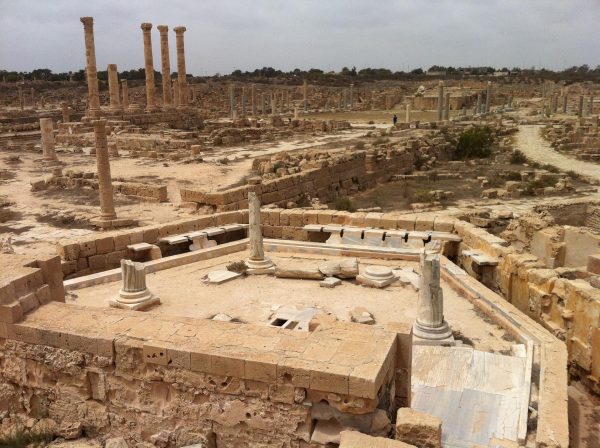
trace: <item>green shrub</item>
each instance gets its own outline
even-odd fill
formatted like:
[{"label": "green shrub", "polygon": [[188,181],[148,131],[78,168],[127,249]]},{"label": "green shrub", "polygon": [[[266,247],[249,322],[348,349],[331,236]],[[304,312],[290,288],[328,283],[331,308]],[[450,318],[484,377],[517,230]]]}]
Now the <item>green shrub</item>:
[{"label": "green shrub", "polygon": [[457,159],[462,160],[476,158],[485,158],[490,157],[492,153],[491,146],[494,140],[491,129],[487,127],[475,127],[465,131],[460,134],[456,148],[455,155]]},{"label": "green shrub", "polygon": [[339,197],[334,200],[334,209],[341,211],[344,211],[353,212],[357,209],[353,203],[350,198],[346,197]]},{"label": "green shrub", "polygon": [[543,166],[542,164],[542,169],[544,169],[552,173],[558,173],[560,170],[556,167],[552,165],[548,164],[544,164]]},{"label": "green shrub", "polygon": [[512,153],[509,160],[511,164],[523,164],[527,162],[527,158],[523,152],[517,149],[512,152]]},{"label": "green shrub", "polygon": [[373,141],[373,144],[376,145],[383,144],[389,142],[389,138],[379,137]]},{"label": "green shrub", "polygon": [[565,173],[572,179],[576,179],[580,177],[580,174],[572,170],[570,170]]},{"label": "green shrub", "polygon": [[504,179],[508,181],[521,181],[521,176],[520,172],[516,171],[512,171],[505,173],[503,176]]},{"label": "green shrub", "polygon": [[414,191],[411,198],[409,200],[410,203],[430,203],[434,201],[434,199],[428,190],[419,189]]}]

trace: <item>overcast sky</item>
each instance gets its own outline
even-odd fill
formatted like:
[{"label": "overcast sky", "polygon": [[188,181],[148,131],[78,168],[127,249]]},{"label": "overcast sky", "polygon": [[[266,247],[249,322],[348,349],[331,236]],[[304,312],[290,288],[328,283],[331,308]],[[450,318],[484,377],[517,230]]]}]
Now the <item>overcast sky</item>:
[{"label": "overcast sky", "polygon": [[[36,68],[49,68],[56,72],[82,69],[85,62],[82,16],[94,16],[97,65],[100,70],[115,62],[120,70],[144,67],[141,22],[151,22],[154,26],[152,34],[155,68],[160,70],[159,35],[155,25],[187,26],[185,41],[187,71],[196,75],[228,73],[236,69],[247,70],[268,66],[284,70],[316,68],[339,71],[343,67],[385,67],[394,70],[407,70],[419,67],[427,68],[434,64],[458,66],[535,67],[560,68],[588,63],[592,68],[600,64],[600,0],[276,0],[0,0],[0,69],[27,71]],[[170,31],[171,69],[176,70],[175,35]]]}]

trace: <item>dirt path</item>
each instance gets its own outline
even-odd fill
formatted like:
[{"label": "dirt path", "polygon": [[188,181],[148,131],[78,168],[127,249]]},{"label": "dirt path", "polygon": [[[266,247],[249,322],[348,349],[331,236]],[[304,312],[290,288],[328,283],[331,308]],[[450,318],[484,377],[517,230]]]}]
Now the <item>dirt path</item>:
[{"label": "dirt path", "polygon": [[516,147],[524,153],[530,160],[543,164],[549,164],[554,166],[561,170],[568,171],[573,171],[581,175],[586,176],[600,181],[600,165],[595,164],[582,161],[566,156],[554,150],[549,144],[541,135],[541,127],[536,125],[520,125],[519,131],[516,135]]}]

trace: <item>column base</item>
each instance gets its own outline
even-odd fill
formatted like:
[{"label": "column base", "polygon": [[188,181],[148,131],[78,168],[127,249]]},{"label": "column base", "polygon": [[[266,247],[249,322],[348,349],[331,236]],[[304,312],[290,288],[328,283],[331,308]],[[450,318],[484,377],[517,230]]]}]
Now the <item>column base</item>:
[{"label": "column base", "polygon": [[455,345],[455,341],[450,327],[446,321],[444,320],[440,326],[436,327],[429,327],[421,326],[417,321],[413,326],[413,344],[420,345]]},{"label": "column base", "polygon": [[140,311],[148,308],[154,305],[160,304],[160,299],[152,294],[147,288],[145,290],[137,292],[127,292],[120,290],[118,296],[109,301],[109,306],[112,307]]},{"label": "column base", "polygon": [[250,275],[267,274],[274,274],[275,270],[275,266],[273,262],[267,257],[262,260],[256,260],[246,259],[245,263],[247,267],[246,274]]},{"label": "column base", "polygon": [[122,218],[107,219],[105,218],[99,217],[90,219],[89,223],[94,226],[104,229],[117,228],[122,227],[135,226],[139,225],[137,221],[132,219]]}]

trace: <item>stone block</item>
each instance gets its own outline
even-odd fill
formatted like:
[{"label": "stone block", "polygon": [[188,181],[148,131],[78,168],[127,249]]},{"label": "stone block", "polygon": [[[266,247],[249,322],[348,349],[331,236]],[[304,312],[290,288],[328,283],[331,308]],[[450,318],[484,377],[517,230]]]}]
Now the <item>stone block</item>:
[{"label": "stone block", "polygon": [[349,368],[341,366],[320,363],[314,366],[310,374],[310,388],[314,390],[336,393],[346,395],[349,393]]},{"label": "stone block", "polygon": [[60,241],[57,245],[58,253],[63,260],[71,261],[76,260],[80,255],[80,244],[76,242]]},{"label": "stone block", "polygon": [[587,269],[588,272],[596,274],[600,274],[600,253],[596,254],[593,254],[588,256]]},{"label": "stone block", "polygon": [[383,214],[384,213],[376,212],[370,212],[365,215],[365,219],[364,226],[367,227],[378,228],[382,227],[381,218],[382,220]]},{"label": "stone block", "polygon": [[114,241],[113,237],[101,237],[103,238],[98,238],[96,241],[96,253],[99,254],[107,254],[110,252],[114,251]]},{"label": "stone block", "polygon": [[107,256],[105,255],[95,255],[90,257],[89,258],[89,266],[91,270],[101,270],[106,269],[107,265]]},{"label": "stone block", "polygon": [[239,378],[245,378],[245,362],[243,358],[235,354],[212,354],[210,360],[210,373],[216,375],[231,376]]},{"label": "stone block", "polygon": [[423,215],[419,214],[421,215],[417,215],[415,222],[415,231],[434,231],[434,216],[428,215]]},{"label": "stone block", "polygon": [[252,354],[249,359],[245,359],[245,374],[244,378],[246,379],[270,383],[275,383],[277,378],[277,363],[279,358],[275,354],[266,352],[268,353],[260,353]]},{"label": "stone block", "polygon": [[414,231],[415,229],[416,215],[411,214],[408,214],[404,215],[398,215],[397,224],[397,229],[405,230],[410,231]]},{"label": "stone block", "polygon": [[395,433],[395,439],[415,446],[421,448],[441,448],[442,428],[442,421],[438,418],[411,408],[399,408],[397,414]]},{"label": "stone block", "polygon": [[17,301],[15,301],[4,305],[0,305],[0,322],[9,323],[14,323],[19,322],[22,318],[24,313],[20,303]]},{"label": "stone block", "polygon": [[351,430],[345,430],[340,433],[340,441],[339,448],[411,448],[415,448],[414,445],[410,445],[401,441],[380,437],[376,437]]},{"label": "stone block", "polygon": [[114,236],[114,250],[117,251],[126,249],[127,246],[131,244],[130,233],[128,232],[123,232]]},{"label": "stone block", "polygon": [[163,345],[149,341],[146,343],[144,343],[142,352],[144,362],[152,364],[164,365],[164,366],[168,365],[169,360],[167,354],[167,348]]},{"label": "stone block", "polygon": [[40,304],[36,294],[33,292],[23,296],[18,299],[24,314],[29,312],[37,308]]},{"label": "stone block", "polygon": [[88,257],[96,254],[96,242],[95,237],[80,242],[80,246],[79,257]]}]

